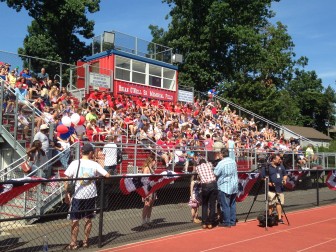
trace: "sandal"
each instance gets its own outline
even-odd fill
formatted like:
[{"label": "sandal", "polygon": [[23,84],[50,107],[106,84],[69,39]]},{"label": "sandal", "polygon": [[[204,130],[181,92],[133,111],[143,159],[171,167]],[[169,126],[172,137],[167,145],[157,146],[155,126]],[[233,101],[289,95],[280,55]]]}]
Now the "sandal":
[{"label": "sandal", "polygon": [[89,242],[87,241],[83,241],[83,243],[82,247],[84,248],[88,248],[89,246]]},{"label": "sandal", "polygon": [[145,223],[141,225],[143,226],[141,227],[146,228],[150,228],[150,225],[147,223]]},{"label": "sandal", "polygon": [[68,246],[67,245],[65,249],[68,250],[77,250],[79,248],[77,244],[71,244],[71,242]]}]

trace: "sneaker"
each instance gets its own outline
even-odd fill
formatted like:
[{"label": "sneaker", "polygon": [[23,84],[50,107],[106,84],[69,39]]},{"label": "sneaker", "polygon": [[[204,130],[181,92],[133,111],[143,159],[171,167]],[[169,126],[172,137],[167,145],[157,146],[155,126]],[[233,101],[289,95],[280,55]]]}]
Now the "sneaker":
[{"label": "sneaker", "polygon": [[278,222],[280,224],[285,224],[283,220],[284,219],[279,219]]}]

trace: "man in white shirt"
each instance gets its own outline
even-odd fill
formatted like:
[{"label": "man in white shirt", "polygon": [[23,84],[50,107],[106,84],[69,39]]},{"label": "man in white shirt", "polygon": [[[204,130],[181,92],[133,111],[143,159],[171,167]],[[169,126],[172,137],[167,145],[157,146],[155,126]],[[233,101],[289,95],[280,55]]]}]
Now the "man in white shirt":
[{"label": "man in white shirt", "polygon": [[[96,162],[92,160],[94,153],[94,147],[90,144],[85,144],[82,148],[82,158],[79,160],[73,160],[65,172],[66,178],[83,178],[76,181],[75,191],[72,197],[69,192],[65,196],[65,203],[70,204],[71,201],[71,210],[70,219],[72,220],[71,235],[71,242],[66,249],[73,250],[78,249],[77,238],[79,230],[79,220],[84,218],[85,220],[83,247],[86,248],[89,246],[89,238],[92,226],[92,219],[94,215],[95,203],[97,195],[97,190],[95,180],[89,179],[100,176],[108,177],[110,176],[108,172],[104,170],[102,166]],[[65,181],[65,188],[68,192],[68,181]]]},{"label": "man in white shirt", "polygon": [[105,144],[103,149],[103,153],[105,156],[104,165],[104,169],[112,175],[116,175],[117,173],[116,169],[117,167],[117,146],[116,144],[117,138],[116,134],[115,136],[108,136],[107,140],[108,142],[109,143]]},{"label": "man in white shirt", "polygon": [[[43,160],[41,160],[41,164],[46,163],[50,157],[49,156],[49,137],[48,139],[49,126],[46,124],[42,124],[40,127],[40,131],[35,134],[33,141],[37,140],[41,141],[42,145],[42,149],[45,153],[47,155],[43,156]],[[51,167],[50,170],[48,165],[45,165],[42,169],[43,173],[42,174],[43,177],[48,178],[51,176]]]}]

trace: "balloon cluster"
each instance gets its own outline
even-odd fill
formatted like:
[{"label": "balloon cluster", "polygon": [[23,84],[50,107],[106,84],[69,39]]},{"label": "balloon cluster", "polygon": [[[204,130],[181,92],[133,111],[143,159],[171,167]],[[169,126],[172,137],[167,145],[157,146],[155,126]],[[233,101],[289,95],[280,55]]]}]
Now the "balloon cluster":
[{"label": "balloon cluster", "polygon": [[75,131],[74,127],[77,126],[83,125],[85,121],[85,117],[80,115],[76,113],[75,113],[70,116],[72,117],[67,116],[63,116],[61,120],[61,123],[57,126],[56,130],[60,138],[65,140],[69,138],[71,135],[75,133]]}]

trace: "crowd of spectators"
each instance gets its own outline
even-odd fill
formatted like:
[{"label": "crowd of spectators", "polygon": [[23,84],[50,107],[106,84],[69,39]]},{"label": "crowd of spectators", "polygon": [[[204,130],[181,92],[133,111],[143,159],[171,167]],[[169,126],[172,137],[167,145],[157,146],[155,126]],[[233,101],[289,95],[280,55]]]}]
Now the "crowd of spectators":
[{"label": "crowd of spectators", "polygon": [[282,152],[293,151],[299,154],[301,160],[306,160],[301,147],[295,139],[286,139],[275,130],[267,126],[259,127],[253,117],[249,118],[240,116],[236,110],[227,105],[223,106],[219,101],[214,99],[212,92],[207,99],[195,99],[194,103],[171,102],[123,94],[115,96],[110,92],[94,89],[79,102],[67,90],[65,86],[61,87],[57,80],[52,80],[44,68],[37,74],[31,74],[27,67],[21,71],[17,68],[12,70],[10,64],[5,63],[0,66],[0,76],[6,83],[13,93],[9,92],[3,105],[3,112],[8,113],[13,112],[15,95],[18,96],[19,102],[20,127],[25,129],[24,134],[27,139],[27,131],[28,121],[23,112],[28,103],[38,108],[40,115],[35,117],[36,133],[42,124],[54,123],[56,127],[60,123],[63,116],[70,116],[74,113],[84,116],[87,121],[82,125],[76,126],[71,135],[64,139],[58,134],[56,141],[70,142],[78,140],[99,141],[104,141],[107,135],[118,136],[118,141],[122,141],[120,137],[126,131],[130,138],[135,138],[148,148],[157,148],[156,152],[163,160],[167,167],[172,163],[182,165],[186,172],[190,163],[197,161],[197,150],[211,151],[215,141],[220,141],[227,145],[235,159],[246,155],[246,149],[255,149],[258,153],[269,152]]}]

